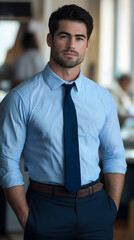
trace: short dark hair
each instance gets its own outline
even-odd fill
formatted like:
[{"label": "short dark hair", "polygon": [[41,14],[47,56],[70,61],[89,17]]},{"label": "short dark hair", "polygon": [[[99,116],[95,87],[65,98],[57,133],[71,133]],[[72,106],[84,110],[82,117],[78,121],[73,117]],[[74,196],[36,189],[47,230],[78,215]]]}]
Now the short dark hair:
[{"label": "short dark hair", "polygon": [[36,37],[34,33],[33,32],[29,32],[25,31],[23,34],[23,35],[21,39],[21,46],[25,49],[29,49],[33,48],[34,49],[38,49],[39,48],[38,45]]},{"label": "short dark hair", "polygon": [[58,28],[58,22],[61,20],[63,20],[80,21],[86,24],[87,32],[87,38],[89,39],[90,36],[92,32],[93,28],[93,19],[91,15],[84,9],[74,4],[70,4],[72,5],[65,5],[61,7],[57,10],[52,13],[49,19],[49,24],[48,22],[50,34],[51,34],[53,39],[54,35]]},{"label": "short dark hair", "polygon": [[123,74],[118,78],[118,82],[121,83],[126,82],[124,83],[128,82],[126,83],[131,83],[132,81],[131,75],[127,74]]}]

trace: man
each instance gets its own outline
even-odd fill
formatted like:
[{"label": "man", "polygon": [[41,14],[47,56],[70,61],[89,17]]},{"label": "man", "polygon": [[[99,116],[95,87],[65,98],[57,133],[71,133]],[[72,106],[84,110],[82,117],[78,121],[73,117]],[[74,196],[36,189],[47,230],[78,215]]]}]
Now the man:
[{"label": "man", "polygon": [[[43,71],[27,81],[25,81],[10,92],[1,105],[0,110],[1,114],[0,123],[2,130],[0,134],[0,145],[1,185],[3,186],[6,197],[14,210],[24,230],[24,240],[44,239],[65,240],[73,239],[112,240],[113,232],[113,225],[119,205],[126,168],[123,145],[121,140],[118,120],[115,105],[111,96],[105,89],[83,76],[80,71],[81,65],[90,42],[89,40],[93,27],[93,20],[89,13],[83,9],[75,5],[65,5],[52,14],[49,20],[49,26],[50,32],[47,37],[47,41],[48,45],[51,49],[50,61]],[[25,196],[22,177],[19,168],[19,161],[22,151],[24,156],[25,166],[29,172],[30,182],[30,186],[27,193],[27,202]],[[99,165],[99,147],[100,149],[106,188],[106,193],[99,181],[100,168]],[[71,87],[72,82],[76,82]]]}]

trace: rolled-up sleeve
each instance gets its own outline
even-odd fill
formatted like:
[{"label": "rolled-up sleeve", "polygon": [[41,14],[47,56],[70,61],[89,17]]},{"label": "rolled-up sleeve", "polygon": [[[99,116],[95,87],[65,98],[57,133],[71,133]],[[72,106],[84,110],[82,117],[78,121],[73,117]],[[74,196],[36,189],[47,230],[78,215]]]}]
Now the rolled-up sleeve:
[{"label": "rolled-up sleeve", "polygon": [[123,144],[120,133],[120,129],[117,112],[115,104],[113,99],[111,95],[109,93],[109,98],[106,102],[105,108],[107,113],[106,112],[106,117],[105,122],[101,131],[100,136],[100,145],[101,159],[103,162],[103,173],[121,173],[125,174],[127,166],[126,163],[125,156],[125,152]]},{"label": "rolled-up sleeve", "polygon": [[22,175],[20,171],[19,164],[25,141],[26,135],[26,111],[24,103],[22,99],[16,91],[12,90],[4,99],[1,103],[0,106],[0,184],[3,188],[7,188],[18,185],[22,185],[24,184]]}]

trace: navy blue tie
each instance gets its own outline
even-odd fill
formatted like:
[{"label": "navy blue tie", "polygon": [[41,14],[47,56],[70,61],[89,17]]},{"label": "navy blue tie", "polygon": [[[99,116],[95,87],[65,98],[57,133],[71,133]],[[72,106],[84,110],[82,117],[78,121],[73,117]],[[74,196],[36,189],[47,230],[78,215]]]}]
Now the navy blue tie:
[{"label": "navy blue tie", "polygon": [[64,126],[64,136],[65,156],[65,187],[70,193],[74,194],[80,189],[81,185],[80,166],[79,157],[79,153],[78,134],[78,128],[76,112],[74,104],[71,97],[71,90],[75,85],[75,83],[67,85],[68,84],[62,84],[65,88],[64,107],[63,106]]}]

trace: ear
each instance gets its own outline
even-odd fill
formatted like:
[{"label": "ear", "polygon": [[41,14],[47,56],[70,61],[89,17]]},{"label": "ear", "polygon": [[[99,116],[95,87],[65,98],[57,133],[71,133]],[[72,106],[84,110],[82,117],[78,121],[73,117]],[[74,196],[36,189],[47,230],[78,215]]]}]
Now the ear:
[{"label": "ear", "polygon": [[50,48],[52,44],[52,35],[49,33],[48,32],[47,39],[47,43]]}]

